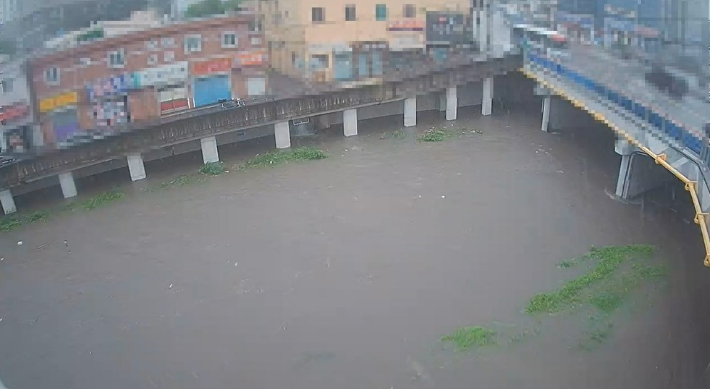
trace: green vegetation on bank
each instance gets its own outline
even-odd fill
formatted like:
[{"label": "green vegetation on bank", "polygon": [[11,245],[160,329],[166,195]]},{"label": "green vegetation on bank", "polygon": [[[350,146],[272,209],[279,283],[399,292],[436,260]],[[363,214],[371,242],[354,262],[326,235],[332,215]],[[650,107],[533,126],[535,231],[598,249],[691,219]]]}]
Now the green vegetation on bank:
[{"label": "green vegetation on bank", "polygon": [[475,347],[481,347],[495,344],[496,331],[489,328],[477,326],[466,326],[458,329],[451,334],[442,337],[441,341],[446,342],[450,342],[454,344],[457,351],[467,351]]},{"label": "green vegetation on bank", "polygon": [[[578,346],[583,350],[590,351],[604,343],[613,336],[614,323],[612,321],[615,313],[624,305],[634,306],[634,297],[643,299],[649,297],[657,285],[668,275],[668,267],[652,262],[655,252],[654,247],[649,245],[628,245],[593,248],[587,253],[579,257],[561,262],[558,267],[562,269],[569,269],[584,265],[589,266],[584,273],[566,282],[557,290],[537,294],[530,299],[525,307],[525,313],[537,317],[536,327],[510,336],[506,331],[494,330],[488,327],[472,326],[463,327],[441,338],[442,341],[455,343],[457,350],[462,351],[491,344],[512,345],[540,332],[542,323],[539,314],[546,314],[549,321],[566,313],[569,318],[586,318],[583,322],[584,332]],[[649,306],[646,302],[641,306]]]},{"label": "green vegetation on bank", "polygon": [[[55,208],[28,212],[21,212],[0,217],[0,232],[6,232],[11,231],[22,226],[38,222],[43,222],[61,214],[80,210],[91,211],[121,200],[125,197],[125,193],[117,189],[113,189],[96,195],[79,202],[69,202]],[[323,159],[329,157],[325,152],[313,147],[302,147],[291,150],[281,151],[274,151],[259,155],[247,161],[241,168],[274,166],[289,162],[315,160]],[[210,176],[216,176],[226,172],[223,162],[216,162],[203,165],[198,172],[183,174],[154,186],[141,190],[148,193],[189,185],[198,182],[204,182]]]},{"label": "green vegetation on bank", "polygon": [[200,170],[202,174],[210,175],[214,176],[222,174],[225,170],[222,162],[212,162],[204,164]]},{"label": "green vegetation on bank", "polygon": [[245,162],[240,168],[244,169],[260,167],[268,167],[275,166],[290,162],[316,160],[324,159],[329,156],[322,150],[312,147],[302,147],[291,150],[282,150],[272,151],[262,154],[260,154]]},{"label": "green vegetation on bank", "polygon": [[607,311],[615,309],[621,302],[638,284],[641,280],[663,272],[661,268],[642,268],[637,264],[624,271],[624,275],[616,277],[621,266],[629,261],[649,259],[654,253],[653,247],[646,245],[630,245],[628,246],[616,246],[600,248],[594,248],[580,259],[598,260],[596,266],[588,273],[569,281],[556,291],[540,293],[532,298],[525,309],[528,314],[553,313],[585,304],[591,304]]}]

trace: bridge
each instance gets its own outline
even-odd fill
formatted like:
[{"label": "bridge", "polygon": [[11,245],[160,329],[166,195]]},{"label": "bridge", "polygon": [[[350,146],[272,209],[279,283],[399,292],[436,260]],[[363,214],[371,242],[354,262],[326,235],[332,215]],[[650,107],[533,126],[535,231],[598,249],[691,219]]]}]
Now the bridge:
[{"label": "bridge", "polygon": [[621,198],[628,199],[660,185],[670,176],[659,168],[664,169],[684,183],[695,208],[695,223],[699,226],[706,250],[705,265],[710,267],[710,240],[708,236],[708,213],[710,209],[710,172],[707,167],[710,160],[707,135],[702,132],[703,124],[710,122],[710,105],[702,101],[703,96],[691,94],[679,101],[656,90],[644,81],[644,67],[642,63],[625,61],[615,58],[596,47],[572,47],[570,59],[564,60],[553,60],[537,53],[529,52],[525,53],[523,73],[538,83],[536,94],[543,96],[542,119],[542,130],[547,131],[555,114],[554,100],[560,98],[570,101],[574,106],[588,112],[595,119],[608,125],[617,135],[615,151],[622,156],[616,190],[616,195]]},{"label": "bridge", "polygon": [[[349,136],[357,134],[358,111],[361,119],[403,113],[405,126],[415,126],[417,110],[431,109],[436,105],[446,109],[449,121],[455,119],[457,107],[463,105],[462,100],[471,100],[471,105],[482,104],[483,115],[491,113],[495,76],[517,71],[522,64],[522,55],[495,55],[456,53],[442,63],[427,63],[388,75],[381,83],[338,89],[332,86],[298,90],[297,96],[291,93],[282,98],[267,100],[229,109],[216,108],[189,112],[150,123],[142,123],[117,135],[74,147],[49,151],[0,169],[0,202],[6,214],[16,212],[14,196],[52,185],[60,184],[65,199],[78,195],[74,179],[128,166],[132,181],[145,178],[144,161],[202,149],[204,163],[219,162],[217,145],[266,136],[274,136],[277,149],[290,148],[290,120],[333,114],[338,114],[344,123],[344,135]],[[468,87],[457,91],[457,86],[472,84],[481,83],[480,93]]]}]

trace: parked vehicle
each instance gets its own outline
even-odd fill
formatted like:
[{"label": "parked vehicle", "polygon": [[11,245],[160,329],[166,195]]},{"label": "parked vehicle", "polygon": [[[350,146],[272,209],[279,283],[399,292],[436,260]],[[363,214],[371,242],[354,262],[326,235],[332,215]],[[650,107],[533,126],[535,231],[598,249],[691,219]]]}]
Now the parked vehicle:
[{"label": "parked vehicle", "polygon": [[647,82],[653,85],[657,88],[667,93],[672,97],[681,99],[688,93],[689,89],[688,82],[684,79],[671,73],[661,65],[653,65],[651,70],[644,75]]},{"label": "parked vehicle", "polygon": [[220,101],[221,105],[220,103],[221,108],[226,109],[234,108],[239,107],[245,106],[247,104],[242,100],[238,98],[237,99],[225,100]]}]

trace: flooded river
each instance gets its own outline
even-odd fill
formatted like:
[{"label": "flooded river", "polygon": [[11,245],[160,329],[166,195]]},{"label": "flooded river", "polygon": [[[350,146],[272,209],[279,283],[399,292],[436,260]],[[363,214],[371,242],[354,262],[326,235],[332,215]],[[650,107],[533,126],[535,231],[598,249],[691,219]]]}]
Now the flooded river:
[{"label": "flooded river", "polygon": [[[269,168],[235,169],[216,177],[158,191],[149,189],[201,165],[199,154],[147,165],[149,180],[131,185],[120,171],[125,197],[93,211],[68,212],[0,235],[0,378],[8,388],[243,388],[248,389],[413,388],[706,388],[710,357],[708,303],[710,270],[702,266],[703,250],[685,192],[670,185],[630,205],[613,199],[619,157],[614,154],[611,132],[587,122],[551,135],[539,131],[539,107],[482,118],[468,108],[452,128],[457,136],[440,143],[417,142],[416,134],[432,127],[451,126],[436,113],[421,114],[418,128],[401,129],[401,116],[360,123],[360,136],[344,139],[340,128],[293,144],[318,145],[330,158]],[[639,309],[624,310],[613,317],[613,328],[594,349],[582,349],[583,320],[547,315],[532,317],[523,311],[534,294],[555,289],[573,276],[557,264],[603,245],[654,244],[658,260],[671,269],[665,285]],[[457,352],[439,340],[459,327],[475,325],[535,334],[516,343]],[[273,138],[219,149],[229,167],[271,148]]]}]

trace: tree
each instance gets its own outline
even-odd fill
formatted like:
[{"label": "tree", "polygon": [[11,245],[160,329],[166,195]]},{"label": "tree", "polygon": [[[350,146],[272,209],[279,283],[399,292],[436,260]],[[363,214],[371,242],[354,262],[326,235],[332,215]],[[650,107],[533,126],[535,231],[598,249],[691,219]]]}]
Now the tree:
[{"label": "tree", "polygon": [[196,18],[222,14],[229,10],[239,9],[238,8],[242,1],[243,0],[228,0],[224,1],[220,0],[202,0],[201,2],[195,3],[189,6],[185,14],[186,17],[191,18]]}]

